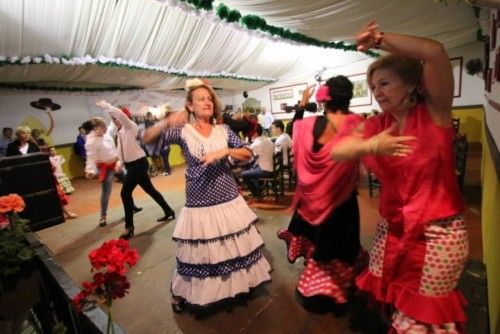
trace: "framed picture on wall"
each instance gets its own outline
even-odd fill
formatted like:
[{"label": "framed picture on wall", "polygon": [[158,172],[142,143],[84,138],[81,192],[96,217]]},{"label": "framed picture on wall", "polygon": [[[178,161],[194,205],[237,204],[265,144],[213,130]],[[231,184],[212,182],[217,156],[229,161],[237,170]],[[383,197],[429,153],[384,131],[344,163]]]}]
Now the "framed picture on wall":
[{"label": "framed picture on wall", "polygon": [[303,91],[307,88],[307,83],[301,83],[297,84],[274,88],[270,88],[270,92],[271,112],[274,114],[285,113],[284,107],[288,105],[289,106],[293,106],[301,100]]},{"label": "framed picture on wall", "polygon": [[354,107],[361,106],[367,106],[372,104],[372,95],[371,91],[368,86],[366,78],[366,73],[362,73],[360,74],[356,74],[348,76],[349,80],[354,84],[353,92],[353,97],[351,100],[350,106]]},{"label": "framed picture on wall", "polygon": [[461,96],[462,76],[463,61],[463,57],[457,57],[453,58],[450,58],[450,60],[452,67],[454,82],[454,95],[452,95],[456,98]]}]

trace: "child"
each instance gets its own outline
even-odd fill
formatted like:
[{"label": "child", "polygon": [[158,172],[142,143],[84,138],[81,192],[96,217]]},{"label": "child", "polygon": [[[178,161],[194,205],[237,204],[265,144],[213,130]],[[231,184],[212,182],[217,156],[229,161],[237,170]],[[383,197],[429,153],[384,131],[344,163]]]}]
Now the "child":
[{"label": "child", "polygon": [[50,146],[49,149],[49,157],[54,171],[54,175],[61,186],[65,194],[70,194],[74,191],[74,187],[72,186],[71,182],[63,171],[62,169],[62,165],[65,161],[64,157],[60,155],[57,155],[57,152],[54,146]]}]

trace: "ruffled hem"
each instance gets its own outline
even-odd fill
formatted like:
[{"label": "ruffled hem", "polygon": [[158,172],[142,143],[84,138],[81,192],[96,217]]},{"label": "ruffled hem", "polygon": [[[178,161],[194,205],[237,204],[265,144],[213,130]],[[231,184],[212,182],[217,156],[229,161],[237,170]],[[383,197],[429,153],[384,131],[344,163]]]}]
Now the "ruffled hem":
[{"label": "ruffled hem", "polygon": [[346,264],[339,260],[335,260],[327,262],[314,261],[312,258],[307,261],[307,265],[301,276],[298,285],[298,290],[303,296],[308,297],[316,296],[320,295],[332,298],[335,302],[339,304],[347,302],[347,290],[353,283],[353,267]]},{"label": "ruffled hem", "polygon": [[240,195],[233,200],[213,206],[205,207],[183,207],[177,220],[175,229],[173,235],[174,240],[178,242],[183,242],[200,243],[221,240],[228,236],[237,234],[246,229],[257,220],[257,216],[248,206],[244,199]]},{"label": "ruffled hem", "polygon": [[361,273],[356,280],[356,285],[359,290],[370,293],[377,301],[381,302],[385,302],[385,295],[383,291],[381,278],[374,276],[368,269]]},{"label": "ruffled hem", "polygon": [[192,264],[212,264],[217,263],[235,258],[246,256],[263,245],[263,241],[255,226],[251,225],[249,229],[246,233],[238,234],[219,242],[201,243],[194,244],[183,242],[178,242],[177,245],[176,256],[179,261]]},{"label": "ruffled hem", "polygon": [[211,264],[196,264],[184,263],[177,260],[177,272],[181,275],[188,277],[195,277],[200,278],[221,276],[225,276],[237,271],[250,267],[254,263],[258,261],[262,258],[262,254],[258,248],[256,250],[245,256],[230,259],[219,263]]},{"label": "ruffled hem", "polygon": [[296,236],[291,233],[286,229],[280,229],[277,233],[278,237],[286,242],[287,246],[287,258],[290,263],[295,263],[298,257],[303,257],[307,259],[311,258],[314,252],[314,245],[306,238],[302,236]]},{"label": "ruffled hem", "polygon": [[441,296],[428,296],[420,294],[402,286],[392,283],[385,294],[384,292],[381,278],[375,276],[367,270],[357,278],[356,283],[357,287],[362,291],[368,292],[373,295],[375,299],[381,302],[390,304],[408,316],[418,321],[430,324],[457,323],[464,322],[466,319],[463,308],[467,301],[457,289],[449,294]]},{"label": "ruffled hem", "polygon": [[466,304],[466,300],[460,292],[456,290],[446,295],[440,296],[428,296],[417,293],[407,288],[394,284],[392,284],[388,290],[386,302],[392,304],[405,314],[414,319],[425,323],[438,325],[444,323],[465,322],[466,318],[463,308]]},{"label": "ruffled hem", "polygon": [[270,281],[270,277],[269,273],[271,268],[266,259],[262,256],[259,260],[247,268],[242,269],[225,276],[220,276],[203,278],[187,277],[180,275],[175,270],[172,282],[172,294],[177,297],[183,297],[189,304],[201,306],[205,306],[225,299],[232,298],[240,294],[249,292],[251,288],[256,287],[262,283]]}]

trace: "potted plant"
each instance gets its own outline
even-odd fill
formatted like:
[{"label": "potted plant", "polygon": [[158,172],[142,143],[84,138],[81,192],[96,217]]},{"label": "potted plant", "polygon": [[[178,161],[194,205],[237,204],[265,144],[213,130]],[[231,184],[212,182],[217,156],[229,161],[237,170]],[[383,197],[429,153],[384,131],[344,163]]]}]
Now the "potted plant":
[{"label": "potted plant", "polygon": [[33,260],[35,255],[34,251],[26,240],[26,233],[30,231],[27,220],[21,218],[18,214],[24,210],[25,204],[22,198],[16,194],[5,195],[0,197],[0,315],[0,319],[9,323],[10,328],[16,330],[27,316],[29,309],[39,301],[39,277],[33,264]]}]

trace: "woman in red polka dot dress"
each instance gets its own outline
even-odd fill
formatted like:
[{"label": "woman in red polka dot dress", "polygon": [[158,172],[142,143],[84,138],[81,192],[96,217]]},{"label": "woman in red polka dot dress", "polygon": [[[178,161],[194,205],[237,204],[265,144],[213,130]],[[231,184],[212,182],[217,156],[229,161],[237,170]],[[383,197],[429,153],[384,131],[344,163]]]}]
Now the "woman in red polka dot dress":
[{"label": "woman in red polka dot dress", "polygon": [[[359,213],[356,186],[358,165],[357,161],[339,163],[331,159],[330,151],[343,138],[352,134],[363,121],[363,117],[351,113],[348,108],[353,94],[353,85],[345,76],[335,76],[319,87],[316,97],[317,102],[323,103],[325,110],[325,116],[309,117],[294,123],[293,138],[294,166],[297,170],[298,180],[293,204],[295,211],[288,228],[278,231],[278,237],[286,241],[288,250],[288,260],[293,264],[299,256],[305,257],[305,268],[299,279],[298,292],[304,297],[320,297],[335,303],[335,309],[342,310],[341,306],[347,302],[348,288],[354,285],[355,267],[360,257],[361,250],[359,236]],[[311,87],[305,91],[300,105],[305,105],[313,91]]]},{"label": "woman in red polka dot dress", "polygon": [[388,130],[397,135],[413,137],[417,140],[408,141],[410,147],[398,147],[392,152],[392,156],[368,155],[363,159],[366,166],[375,172],[382,184],[379,209],[381,216],[377,227],[368,270],[358,277],[357,284],[361,290],[369,292],[379,301],[393,306],[391,333],[462,333],[465,319],[463,309],[464,299],[455,287],[468,255],[468,243],[465,225],[462,214],[464,208],[454,170],[453,141],[455,134],[452,124],[453,77],[449,57],[441,44],[432,40],[411,36],[379,32],[375,23],[371,22],[364,26],[357,34],[358,50],[364,51],[375,46],[392,53],[379,59],[370,65],[367,74],[367,79],[376,101],[384,112],[367,120],[364,125],[364,135],[367,140],[352,137],[337,146],[333,152],[334,158],[340,160],[357,158],[369,152],[377,151],[377,146],[384,141],[371,141],[372,136]]}]

